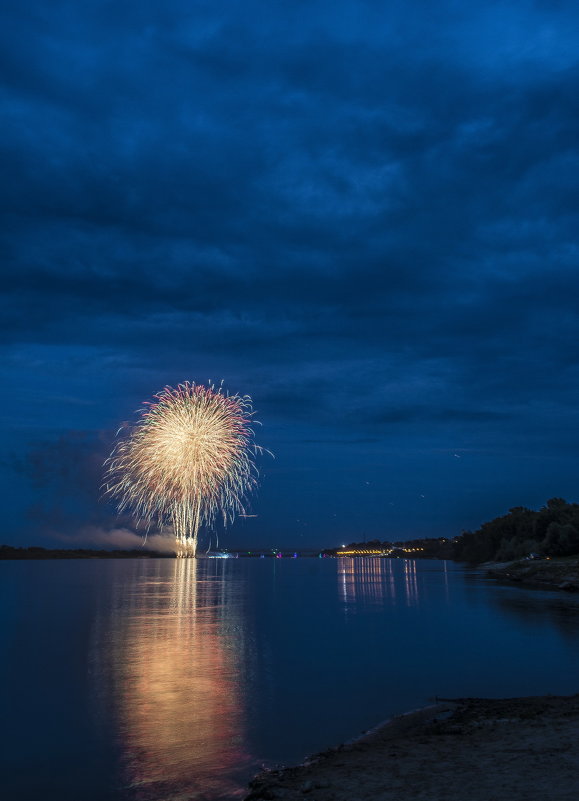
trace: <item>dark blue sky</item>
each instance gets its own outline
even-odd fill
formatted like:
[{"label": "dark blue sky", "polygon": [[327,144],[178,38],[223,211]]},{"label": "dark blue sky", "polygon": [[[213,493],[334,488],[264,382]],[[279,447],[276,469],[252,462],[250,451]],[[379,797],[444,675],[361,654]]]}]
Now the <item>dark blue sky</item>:
[{"label": "dark blue sky", "polygon": [[454,535],[516,505],[538,506],[553,495],[579,499],[579,246],[579,8],[575,1],[335,0],[109,2],[24,1],[6,9],[2,29],[2,286],[3,472],[6,488],[0,542],[108,541],[106,532],[121,524],[99,500],[100,465],[116,427],[166,382],[222,380],[230,391],[251,394],[261,422],[257,439],[277,456],[263,462],[261,488],[252,505],[259,517],[237,523],[221,542],[254,545],[329,545],[354,539]]}]

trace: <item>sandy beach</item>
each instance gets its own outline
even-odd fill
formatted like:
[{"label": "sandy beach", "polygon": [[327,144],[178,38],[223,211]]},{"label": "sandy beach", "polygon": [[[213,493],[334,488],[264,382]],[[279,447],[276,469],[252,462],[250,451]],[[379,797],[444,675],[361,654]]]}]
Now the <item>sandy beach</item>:
[{"label": "sandy beach", "polygon": [[565,697],[547,696],[507,699],[457,699],[447,700],[393,719],[355,741],[313,756],[302,765],[260,773],[250,784],[251,790],[245,801],[264,799],[308,799],[314,801],[464,801],[570,801],[579,797],[579,695]]}]

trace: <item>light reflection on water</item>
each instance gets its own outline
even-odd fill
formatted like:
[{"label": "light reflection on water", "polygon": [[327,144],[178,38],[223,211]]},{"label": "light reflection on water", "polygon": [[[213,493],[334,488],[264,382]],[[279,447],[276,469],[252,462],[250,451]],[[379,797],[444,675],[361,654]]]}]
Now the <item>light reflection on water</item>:
[{"label": "light reflection on water", "polygon": [[224,563],[188,560],[157,563],[164,573],[152,576],[143,561],[134,563],[133,580],[119,588],[118,608],[123,611],[108,634],[113,693],[110,700],[116,711],[125,778],[133,798],[231,798],[242,791],[233,777],[247,770],[250,759],[245,750],[245,703],[240,659],[244,658],[243,644],[242,607],[230,597],[236,585],[223,580]]},{"label": "light reflection on water", "polygon": [[372,559],[343,557],[338,560],[337,565],[338,584],[342,600],[346,609],[357,602],[362,601],[380,604],[387,598],[394,599],[396,595],[396,586],[392,566],[392,559]]},{"label": "light reflection on water", "polygon": [[[420,601],[416,560],[403,559],[396,563],[392,559],[384,558],[345,557],[337,559],[337,570],[339,591],[346,610],[360,603],[382,605],[387,602],[396,603],[397,593],[407,606],[417,606]],[[399,572],[394,569],[395,564],[402,565],[402,582]],[[445,571],[446,584],[449,579]]]}]

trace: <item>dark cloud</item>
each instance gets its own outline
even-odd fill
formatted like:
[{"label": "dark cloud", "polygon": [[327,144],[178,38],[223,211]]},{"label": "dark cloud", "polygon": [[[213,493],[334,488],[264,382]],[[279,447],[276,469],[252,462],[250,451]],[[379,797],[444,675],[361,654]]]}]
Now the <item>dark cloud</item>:
[{"label": "dark cloud", "polygon": [[27,477],[34,491],[34,502],[25,514],[42,530],[61,537],[77,531],[81,519],[85,526],[94,525],[110,520],[112,510],[103,495],[103,464],[111,449],[115,432],[94,432],[74,430],[68,430],[54,438],[34,441],[18,454],[13,456],[13,469]]},{"label": "dark cloud", "polygon": [[[224,378],[232,391],[252,392],[264,424],[264,441],[303,443],[287,457],[296,470],[313,443],[394,441],[397,449],[500,446],[513,454],[536,447],[556,455],[573,445],[578,376],[577,165],[579,11],[571,2],[460,3],[290,2],[164,3],[56,2],[47,7],[33,0],[9,10],[2,30],[3,122],[0,145],[4,168],[0,204],[4,213],[0,339],[3,379],[12,390],[0,415],[8,437],[66,436],[68,429],[109,430],[165,383]],[[539,476],[519,488],[528,498],[540,484]]]}]

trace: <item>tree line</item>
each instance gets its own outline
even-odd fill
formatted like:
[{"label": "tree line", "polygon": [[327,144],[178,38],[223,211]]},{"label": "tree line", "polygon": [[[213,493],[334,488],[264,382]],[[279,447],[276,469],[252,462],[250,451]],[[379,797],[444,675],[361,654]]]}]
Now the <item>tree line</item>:
[{"label": "tree line", "polygon": [[171,555],[170,554],[139,549],[122,549],[108,550],[86,549],[50,549],[38,546],[24,547],[11,546],[4,544],[0,544],[0,560],[35,560],[52,559],[107,558],[164,558]]},{"label": "tree line", "polygon": [[522,507],[511,508],[508,513],[484,524],[474,532],[466,531],[454,541],[454,558],[460,561],[479,563],[490,561],[508,561],[522,558],[534,553],[540,556],[559,557],[579,554],[579,504],[568,502],[561,498],[552,498],[537,511]]},{"label": "tree line", "polygon": [[334,556],[343,550],[383,550],[391,557],[451,559],[476,564],[491,561],[511,561],[533,554],[540,556],[557,557],[579,555],[579,504],[568,502],[561,498],[552,498],[537,511],[520,506],[511,508],[508,513],[483,524],[475,531],[465,531],[459,536],[452,538],[420,539],[395,542],[377,540],[351,543],[343,548],[328,549],[323,553]]}]

